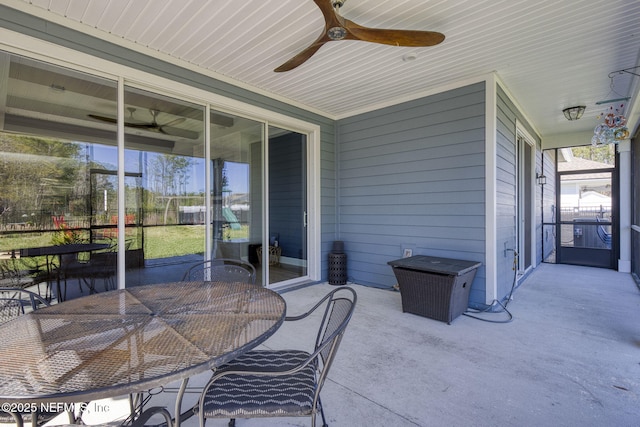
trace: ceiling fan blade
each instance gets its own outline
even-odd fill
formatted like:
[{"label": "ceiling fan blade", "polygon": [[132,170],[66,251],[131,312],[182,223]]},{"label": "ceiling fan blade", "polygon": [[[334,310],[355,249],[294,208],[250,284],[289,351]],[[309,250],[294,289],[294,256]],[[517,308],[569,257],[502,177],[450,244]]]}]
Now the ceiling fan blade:
[{"label": "ceiling fan blade", "polygon": [[156,130],[160,133],[171,136],[175,137],[195,140],[200,137],[200,133],[195,131],[188,130],[180,128],[165,128],[165,126],[161,126]]},{"label": "ceiling fan blade", "polygon": [[[437,32],[428,31],[410,30],[380,29],[364,27],[358,25],[346,19],[346,29],[353,38],[358,40],[383,44],[396,46],[413,47],[418,47],[433,46],[442,43],[445,38],[444,34]],[[346,38],[352,39],[351,36]]]},{"label": "ceiling fan blade", "polygon": [[183,117],[182,118],[178,118],[162,125],[160,126],[163,127],[170,126],[174,126],[183,122],[187,119]]},{"label": "ceiling fan blade", "polygon": [[[157,124],[154,117],[154,121],[150,123],[130,123],[126,122],[123,124],[127,127],[139,129],[146,129],[151,131],[155,131],[167,135],[191,139],[198,139],[200,134],[198,132],[172,127],[186,120],[186,118],[179,118],[162,125]],[[89,117],[108,123],[117,124],[117,119],[111,117],[89,114]]]},{"label": "ceiling fan blade", "polygon": [[158,127],[158,125],[154,123],[129,123],[125,122],[124,125],[127,127],[145,129],[153,129]]},{"label": "ceiling fan blade", "polygon": [[[88,117],[94,118],[94,119],[109,123],[116,124],[117,124],[117,120],[118,119],[109,117],[92,114],[89,114]],[[154,124],[144,123],[132,123],[124,122],[125,126],[135,128],[153,128],[158,126]]]},{"label": "ceiling fan blade", "polygon": [[94,114],[88,114],[88,117],[105,122],[116,124],[117,122],[117,120],[118,119],[109,117],[96,115]]},{"label": "ceiling fan blade", "polygon": [[308,47],[283,64],[278,67],[273,71],[277,72],[284,72],[289,71],[301,65],[317,52],[329,39],[323,34],[318,40]]}]

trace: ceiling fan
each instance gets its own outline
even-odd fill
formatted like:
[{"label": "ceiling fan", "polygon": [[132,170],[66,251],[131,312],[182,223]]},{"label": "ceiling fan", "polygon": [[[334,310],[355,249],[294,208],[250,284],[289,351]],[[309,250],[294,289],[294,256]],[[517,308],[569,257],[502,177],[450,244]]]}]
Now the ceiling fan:
[{"label": "ceiling fan", "polygon": [[[134,122],[133,114],[134,114],[137,108],[131,107],[126,108],[130,114],[130,121],[124,123],[125,126],[133,128],[153,130],[163,134],[170,135],[171,133],[166,131],[164,128],[174,126],[185,121],[185,118],[179,118],[161,125],[157,122],[157,118],[160,112],[159,110],[151,109],[149,111],[152,117],[152,121],[147,123]],[[102,121],[110,123],[117,123],[117,119],[109,117],[92,114],[88,114],[89,117]]]},{"label": "ceiling fan", "polygon": [[320,9],[325,19],[325,29],[322,35],[308,47],[274,70],[276,72],[283,72],[292,70],[305,62],[327,42],[343,40],[359,40],[396,46],[413,47],[421,47],[437,45],[445,39],[444,35],[438,32],[410,30],[379,29],[364,27],[340,16],[339,11],[347,0],[313,0]]}]

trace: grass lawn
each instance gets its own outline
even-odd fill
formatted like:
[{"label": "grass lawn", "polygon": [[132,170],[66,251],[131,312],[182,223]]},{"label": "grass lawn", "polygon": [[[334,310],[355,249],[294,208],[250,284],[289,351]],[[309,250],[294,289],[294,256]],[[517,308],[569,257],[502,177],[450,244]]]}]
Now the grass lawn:
[{"label": "grass lawn", "polygon": [[145,259],[153,259],[204,253],[205,247],[205,229],[204,225],[181,225],[179,226],[165,226],[149,227],[144,229],[144,247]]},{"label": "grass lawn", "polygon": [[[144,247],[145,259],[167,258],[192,254],[203,254],[205,249],[205,225],[174,225],[172,226],[156,226],[144,228]],[[49,246],[53,244],[52,239],[54,232],[44,232],[40,233],[16,233],[6,234],[0,237],[0,252],[23,248]],[[229,237],[233,239],[244,238],[248,237],[248,226],[244,226],[239,230],[228,230]],[[26,269],[29,264],[44,262],[44,257],[41,261],[35,258],[23,260]],[[139,248],[141,242],[132,242],[132,249]],[[128,229],[127,235],[135,231]]]}]

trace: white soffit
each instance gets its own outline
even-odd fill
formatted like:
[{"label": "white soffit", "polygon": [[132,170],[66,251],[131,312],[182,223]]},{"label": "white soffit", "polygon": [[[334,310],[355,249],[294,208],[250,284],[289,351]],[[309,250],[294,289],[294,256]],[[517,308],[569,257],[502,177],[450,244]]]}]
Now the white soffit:
[{"label": "white soffit", "polygon": [[[244,1],[166,0],[161,2],[150,0],[1,0],[2,4],[61,23],[88,33],[197,70],[334,118],[342,118],[430,93],[495,72],[542,136],[591,131],[603,106],[594,104],[611,95],[609,73],[638,65],[640,2],[631,0],[516,0],[507,2],[451,0],[347,0],[341,15],[361,25],[380,28],[440,31],[447,37],[443,43],[433,47],[407,48],[352,41],[331,42],[322,47],[310,60],[292,71],[277,74],[273,70],[313,42],[320,34],[324,25],[321,13],[312,0]],[[635,76],[623,72],[614,77],[614,92],[630,97]],[[574,105],[587,105],[587,111],[581,120],[569,123],[562,114],[562,109]],[[406,54],[415,54],[416,60],[402,61]]]}]

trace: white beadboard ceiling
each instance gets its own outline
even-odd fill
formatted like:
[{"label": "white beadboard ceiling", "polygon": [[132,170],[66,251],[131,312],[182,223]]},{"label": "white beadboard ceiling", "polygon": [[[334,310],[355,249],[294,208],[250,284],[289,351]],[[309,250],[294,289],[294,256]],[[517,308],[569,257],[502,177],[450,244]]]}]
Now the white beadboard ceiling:
[{"label": "white beadboard ceiling", "polygon": [[[593,130],[598,112],[609,106],[595,105],[597,101],[636,94],[640,78],[628,73],[615,73],[612,88],[609,73],[638,65],[640,48],[640,0],[348,0],[340,13],[360,25],[371,27],[438,31],[446,35],[445,41],[438,46],[419,48],[396,47],[356,41],[329,42],[303,65],[289,72],[275,74],[273,70],[313,42],[325,28],[322,14],[312,0],[4,0],[4,4],[72,27],[123,45],[146,51],[151,55],[174,60],[224,76],[242,86],[256,89],[333,118],[345,117],[445,89],[495,72],[542,136]],[[570,122],[563,117],[562,108],[585,104],[588,110],[580,121]],[[405,54],[415,54],[415,61],[402,61]],[[627,115],[637,96],[626,104]]]}]

